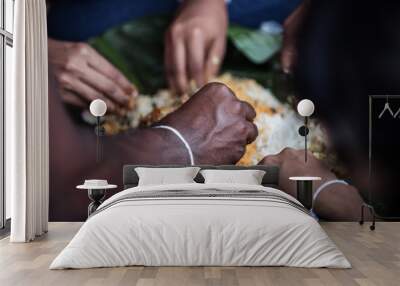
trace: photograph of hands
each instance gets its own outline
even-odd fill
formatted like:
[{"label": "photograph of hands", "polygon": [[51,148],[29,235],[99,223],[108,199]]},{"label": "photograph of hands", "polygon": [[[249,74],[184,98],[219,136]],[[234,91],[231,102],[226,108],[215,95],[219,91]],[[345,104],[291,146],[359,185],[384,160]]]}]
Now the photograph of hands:
[{"label": "photograph of hands", "polygon": [[[320,219],[358,221],[361,207],[370,189],[367,165],[368,141],[363,141],[368,122],[363,119],[368,113],[368,92],[373,85],[382,87],[391,77],[392,69],[380,74],[379,62],[368,62],[377,75],[372,79],[363,67],[369,58],[368,50],[385,57],[387,51],[377,49],[378,44],[363,46],[363,53],[355,53],[369,38],[363,31],[371,25],[357,9],[355,4],[339,1],[283,0],[279,1],[211,0],[166,1],[92,0],[76,1],[48,0],[48,33],[50,154],[50,221],[83,221],[86,217],[88,199],[84,192],[74,192],[74,186],[88,178],[105,178],[120,186],[122,181],[121,171],[124,164],[140,164],[157,165],[190,163],[187,147],[177,135],[164,128],[152,128],[159,125],[168,126],[177,131],[190,147],[195,163],[211,165],[258,164],[280,167],[279,188],[295,197],[296,184],[288,178],[292,176],[317,176],[323,179],[315,183],[315,188],[331,180],[346,179],[350,184],[331,184],[319,197],[314,210]],[[311,146],[308,161],[304,163],[304,140],[296,133],[303,120],[295,112],[295,105],[303,98],[310,98],[315,104],[316,109],[312,119]],[[103,124],[107,133],[102,140],[102,161],[96,163],[96,137],[87,115],[90,103],[97,98],[103,100],[108,108]],[[394,33],[381,41],[398,43]],[[345,72],[347,81],[330,70]],[[374,15],[374,8],[366,4],[365,11]],[[263,102],[264,93],[271,94],[267,101]],[[392,170],[393,166],[386,164],[384,170]],[[249,82],[250,88],[238,83]],[[316,130],[322,130],[323,135],[316,135]],[[392,11],[400,11],[395,4]],[[289,123],[278,125],[284,119]],[[267,135],[269,142],[261,141]],[[352,25],[357,18],[359,25]],[[386,15],[385,21],[393,19]]]}]

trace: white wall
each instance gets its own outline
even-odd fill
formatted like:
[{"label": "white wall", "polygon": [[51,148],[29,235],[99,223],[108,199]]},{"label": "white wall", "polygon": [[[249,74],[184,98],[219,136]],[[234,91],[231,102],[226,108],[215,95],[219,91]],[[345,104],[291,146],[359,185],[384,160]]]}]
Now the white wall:
[{"label": "white wall", "polygon": [[[5,106],[6,111],[7,109],[7,99],[11,95],[12,89],[12,77],[14,60],[13,59],[13,49],[7,45],[6,48],[5,61],[6,65],[5,72],[5,100],[6,98]],[[12,33],[14,32],[14,16],[13,18],[14,12],[14,0],[5,0],[5,28],[7,32]],[[7,180],[5,183],[5,195],[6,219],[11,218],[11,197],[10,188],[7,188]],[[7,136],[7,121],[6,123],[5,132],[5,136]]]},{"label": "white wall", "polygon": [[[13,56],[12,51],[14,50],[10,47],[6,45],[6,56],[5,83],[5,96],[6,100],[5,105],[6,111],[7,109],[7,99],[10,95],[12,91],[12,84],[13,62]],[[6,211],[6,219],[10,218],[11,216],[11,197],[10,188],[7,187],[7,181],[5,184],[5,195],[6,205],[5,203]],[[7,137],[7,121],[5,127],[6,131],[5,137]],[[5,178],[7,177],[6,175]]]}]

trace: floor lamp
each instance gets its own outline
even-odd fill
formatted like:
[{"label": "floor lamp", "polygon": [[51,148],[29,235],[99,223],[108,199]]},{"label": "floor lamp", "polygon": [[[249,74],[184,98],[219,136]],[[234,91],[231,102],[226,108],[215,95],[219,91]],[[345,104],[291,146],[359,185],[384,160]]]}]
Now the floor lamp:
[{"label": "floor lamp", "polygon": [[[312,210],[313,204],[313,181],[317,181],[322,179],[320,177],[308,176],[297,176],[293,177],[288,178],[297,183],[297,192],[296,197],[307,209]],[[306,164],[308,159],[308,144],[307,137],[309,133],[308,122],[309,117],[313,114],[315,108],[312,100],[304,99],[299,102],[297,106],[297,110],[300,116],[304,117],[304,124],[298,130],[299,134],[305,138],[304,158]]]},{"label": "floor lamp", "polygon": [[307,158],[308,144],[307,137],[309,133],[308,123],[308,119],[314,112],[315,108],[314,104],[311,100],[307,99],[303,99],[298,103],[297,108],[298,113],[303,117],[304,117],[304,125],[300,127],[298,131],[300,135],[304,137],[305,139],[305,162],[307,162],[308,156]]},{"label": "floor lamp", "polygon": [[100,99],[96,99],[91,102],[91,103],[89,108],[92,115],[96,117],[96,125],[95,129],[96,139],[96,162],[98,163],[101,161],[102,157],[102,151],[101,142],[100,140],[102,136],[104,136],[105,131],[103,126],[101,126],[101,117],[104,116],[107,110],[107,106],[105,102]]}]

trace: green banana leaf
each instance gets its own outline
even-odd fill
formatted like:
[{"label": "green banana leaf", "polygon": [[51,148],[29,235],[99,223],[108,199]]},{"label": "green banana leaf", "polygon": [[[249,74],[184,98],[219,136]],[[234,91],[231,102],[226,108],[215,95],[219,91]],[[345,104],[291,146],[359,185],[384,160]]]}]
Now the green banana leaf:
[{"label": "green banana leaf", "polygon": [[235,25],[231,25],[228,30],[228,35],[229,39],[233,42],[234,46],[240,51],[252,62],[256,64],[263,64],[273,56],[280,50],[282,43],[282,34],[270,34],[256,30],[252,30]]},{"label": "green banana leaf", "polygon": [[[164,34],[172,18],[168,14],[141,18],[107,30],[104,34],[89,40],[90,44],[121,71],[130,81],[136,85],[141,93],[148,94],[153,94],[159,89],[167,86],[164,74],[163,60]],[[228,72],[235,76],[241,77],[252,78],[264,86],[269,88],[280,97],[279,90],[288,86],[286,79],[281,73],[278,58],[273,56],[279,51],[281,44],[280,36],[270,35],[235,25],[231,25],[228,29],[228,43],[225,58],[220,72]]]},{"label": "green banana leaf", "polygon": [[164,78],[163,63],[163,35],[170,19],[164,15],[157,17],[148,17],[138,20],[129,22],[120,26],[109,29],[105,33],[98,37],[90,39],[89,43],[98,51],[121,71],[131,82],[135,84],[142,93],[153,93],[157,90],[166,86]]}]

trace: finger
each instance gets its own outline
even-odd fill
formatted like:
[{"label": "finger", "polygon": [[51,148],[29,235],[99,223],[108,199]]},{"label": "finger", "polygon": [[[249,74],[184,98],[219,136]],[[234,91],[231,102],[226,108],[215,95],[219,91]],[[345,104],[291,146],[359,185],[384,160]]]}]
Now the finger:
[{"label": "finger", "polygon": [[194,29],[191,34],[186,44],[186,53],[188,57],[187,62],[188,60],[188,72],[189,80],[195,80],[197,87],[201,87],[205,83],[204,80],[205,70],[204,72],[205,48],[205,44],[204,39],[200,30],[198,29]]},{"label": "finger", "polygon": [[101,73],[94,69],[88,66],[86,69],[81,72],[79,76],[81,80],[95,89],[119,105],[126,107],[128,106],[131,96],[127,95],[120,87],[107,77]]},{"label": "finger", "polygon": [[281,63],[283,71],[283,72],[287,74],[291,74],[293,70],[293,67],[295,63],[296,59],[296,51],[294,47],[284,47],[281,54]]},{"label": "finger", "polygon": [[116,108],[115,104],[99,92],[90,86],[83,82],[77,78],[72,77],[68,75],[67,75],[65,76],[64,77],[64,83],[65,89],[74,92],[80,96],[83,100],[89,103],[94,100],[97,99],[101,99],[105,101],[107,105],[107,109],[111,112],[115,111],[117,109]]},{"label": "finger", "polygon": [[88,103],[75,93],[64,89],[60,91],[60,95],[64,103],[77,107],[82,108],[86,108],[88,107]]},{"label": "finger", "polygon": [[115,67],[95,50],[89,47],[88,48],[87,57],[89,66],[101,73],[108,78],[116,83],[127,95],[131,95],[135,96],[137,95],[137,91],[133,84],[131,84],[127,78]]},{"label": "finger", "polygon": [[258,130],[257,126],[253,123],[249,122],[247,122],[248,129],[247,138],[247,144],[249,144],[255,140],[257,138],[258,134]]},{"label": "finger", "polygon": [[175,93],[177,93],[177,87],[176,87],[172,69],[173,64],[172,63],[172,49],[171,45],[172,45],[170,40],[166,38],[165,42],[164,57],[164,67],[165,73],[169,88]]},{"label": "finger", "polygon": [[169,33],[166,37],[165,42],[164,59],[166,75],[168,83],[170,87],[175,93],[182,94],[186,91],[187,85],[186,71],[185,54],[184,45],[180,35]]},{"label": "finger", "polygon": [[285,157],[288,158],[292,157],[292,158],[296,156],[296,154],[300,154],[301,150],[299,149],[295,149],[290,147],[286,147],[282,149],[278,155],[281,157]]},{"label": "finger", "polygon": [[245,113],[245,118],[249,121],[253,121],[256,116],[256,112],[254,108],[247,102],[243,101],[241,101],[241,105],[243,110],[244,115]]},{"label": "finger", "polygon": [[186,71],[186,59],[184,43],[182,37],[177,39],[173,39],[173,46],[171,64],[171,68],[173,76],[173,79],[175,83],[176,90],[180,95],[186,92],[188,85],[188,81]]},{"label": "finger", "polygon": [[279,156],[277,155],[268,155],[261,160],[259,164],[269,166],[279,166],[281,165],[281,161]]},{"label": "finger", "polygon": [[215,40],[211,45],[208,51],[207,56],[205,68],[206,79],[207,81],[216,76],[218,72],[222,62],[223,56],[225,52],[225,40],[223,39],[221,40]]}]

